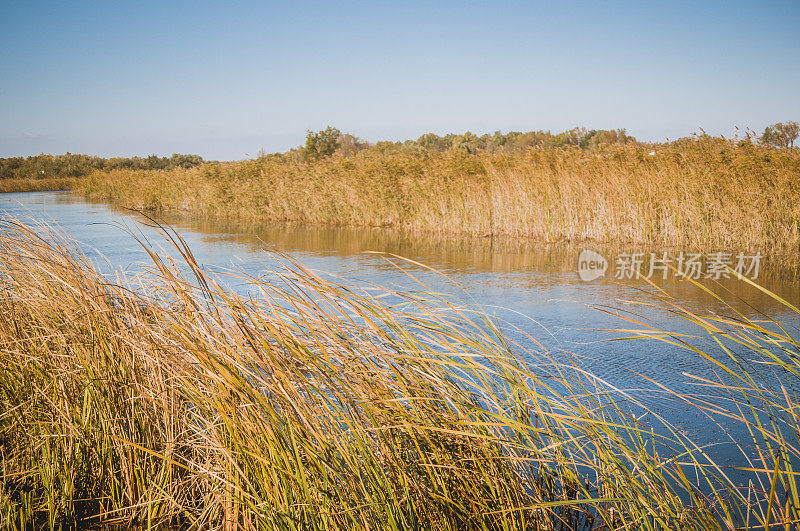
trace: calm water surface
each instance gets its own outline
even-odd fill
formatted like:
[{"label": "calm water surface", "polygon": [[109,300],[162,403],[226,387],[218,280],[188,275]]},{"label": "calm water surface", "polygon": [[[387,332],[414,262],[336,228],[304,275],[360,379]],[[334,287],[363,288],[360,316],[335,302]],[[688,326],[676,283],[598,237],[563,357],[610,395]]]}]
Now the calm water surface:
[{"label": "calm water surface", "polygon": [[[620,388],[630,389],[641,400],[701,442],[724,442],[727,438],[721,429],[688,407],[656,397],[651,384],[634,373],[641,373],[676,390],[700,392],[684,374],[711,377],[710,367],[696,356],[661,343],[633,341],[604,341],[622,335],[597,329],[631,328],[632,324],[598,310],[598,306],[631,311],[669,330],[698,332],[665,308],[634,305],[630,301],[651,302],[653,288],[641,280],[617,280],[612,267],[606,277],[590,282],[581,281],[576,272],[578,256],[583,247],[564,245],[544,245],[486,238],[462,239],[413,235],[380,228],[347,229],[275,225],[258,227],[170,218],[166,219],[190,245],[199,263],[207,268],[235,268],[252,275],[261,275],[279,263],[267,250],[287,253],[311,268],[346,285],[377,284],[401,290],[421,290],[413,278],[396,267],[398,263],[431,290],[446,293],[455,302],[477,306],[505,323],[509,331],[515,326],[537,338],[553,353],[569,352],[583,357],[591,372]],[[104,268],[136,272],[148,263],[138,243],[120,225],[159,241],[153,231],[141,225],[142,217],[98,203],[90,203],[66,192],[0,194],[0,216],[54,221]],[[736,310],[756,318],[763,313],[796,327],[798,318],[767,296],[741,282],[731,280],[707,284],[723,294]],[[669,279],[658,285],[692,312],[732,314],[732,310],[688,283]],[[763,258],[759,282],[793,304],[800,305],[799,284]],[[376,251],[403,256],[444,272],[450,280],[423,267],[365,251]],[[714,451],[732,465],[738,458],[722,445]],[[743,435],[736,426],[724,426],[734,439]],[[594,248],[608,257],[617,251]],[[651,249],[626,249],[630,252],[647,252]],[[236,290],[247,290],[245,285],[231,285]]]}]

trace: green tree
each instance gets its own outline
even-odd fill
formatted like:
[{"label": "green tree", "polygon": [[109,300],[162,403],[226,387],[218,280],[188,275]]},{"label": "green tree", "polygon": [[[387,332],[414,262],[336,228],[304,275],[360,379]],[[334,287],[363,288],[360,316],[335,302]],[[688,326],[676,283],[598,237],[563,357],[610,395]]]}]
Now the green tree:
[{"label": "green tree", "polygon": [[765,128],[764,132],[760,138],[760,141],[765,144],[785,148],[794,147],[794,143],[800,133],[800,125],[793,120],[788,122],[780,122],[772,125]]},{"label": "green tree", "polygon": [[427,133],[419,137],[416,141],[416,143],[422,150],[430,152],[443,152],[450,148],[450,142],[446,139],[434,133]]},{"label": "green tree", "polygon": [[329,126],[325,129],[317,132],[307,131],[304,153],[305,157],[310,160],[318,160],[333,155],[340,145],[341,131],[336,128]]},{"label": "green tree", "polygon": [[482,143],[482,138],[468,131],[462,135],[459,135],[454,138],[450,147],[451,151],[471,153],[475,153],[479,150],[483,148]]},{"label": "green tree", "polygon": [[201,156],[192,154],[181,154],[173,153],[168,162],[168,168],[180,167],[188,169],[199,165],[203,163],[203,160]]}]

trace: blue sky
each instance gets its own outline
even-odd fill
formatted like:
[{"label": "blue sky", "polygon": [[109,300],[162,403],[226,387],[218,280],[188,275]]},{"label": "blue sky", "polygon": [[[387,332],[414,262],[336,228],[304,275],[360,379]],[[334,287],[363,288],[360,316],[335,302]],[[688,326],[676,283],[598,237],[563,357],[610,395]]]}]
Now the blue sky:
[{"label": "blue sky", "polygon": [[638,139],[655,140],[685,136],[702,128],[713,134],[732,134],[735,126],[759,130],[776,121],[800,119],[800,2],[405,2],[266,2],[258,3],[186,2],[4,2],[0,6],[0,156],[71,152],[110,155],[197,153],[212,159],[241,159],[260,150],[281,151],[301,143],[307,130],[333,125],[369,140],[415,138],[426,132],[492,132],[496,130],[563,130],[579,125],[589,128],[625,128]]}]

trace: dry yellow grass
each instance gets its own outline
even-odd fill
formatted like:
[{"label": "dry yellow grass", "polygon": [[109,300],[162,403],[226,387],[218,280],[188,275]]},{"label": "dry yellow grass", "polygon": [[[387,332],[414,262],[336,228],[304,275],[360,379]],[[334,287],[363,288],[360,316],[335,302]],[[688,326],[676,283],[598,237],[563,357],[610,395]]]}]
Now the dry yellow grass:
[{"label": "dry yellow grass", "polygon": [[79,178],[61,177],[57,178],[38,178],[0,179],[0,193],[39,191],[48,191],[69,190],[75,187]]},{"label": "dry yellow grass", "polygon": [[231,219],[248,222],[287,221],[318,224],[392,226],[402,229],[480,235],[509,235],[545,241],[596,241],[684,247],[701,249],[730,248],[796,255],[800,241],[800,151],[768,148],[744,142],[705,137],[649,147],[633,144],[609,147],[593,152],[577,149],[531,149],[523,152],[466,154],[406,153],[385,154],[369,151],[307,164],[279,156],[237,163],[208,164],[189,170],[96,173],[80,183],[79,191],[87,196],[146,211],[187,213],[199,217]]},{"label": "dry yellow grass", "polygon": [[[714,419],[744,423],[751,437],[733,443],[754,481],[748,488],[737,484],[692,441],[634,398],[590,376],[568,356],[523,348],[501,333],[488,316],[449,305],[436,297],[374,289],[366,292],[326,282],[299,264],[288,262],[289,271],[273,279],[245,278],[260,292],[257,298],[243,298],[219,286],[194,263],[190,250],[172,233],[163,232],[183,255],[182,270],[152,254],[153,276],[114,282],[97,272],[71,243],[45,227],[29,228],[12,221],[0,229],[0,524],[5,529],[84,528],[100,523],[152,529],[414,529],[459,530],[636,529],[732,529],[738,526],[796,526],[800,518],[797,472],[799,450],[798,343],[777,324],[690,314],[698,334],[669,334],[654,328],[622,331],[682,345],[718,366],[719,375],[699,397],[664,390],[666,404],[680,403]],[[754,359],[776,368],[774,379],[750,364]],[[720,349],[709,351],[709,335]],[[682,310],[665,298],[664,307]]]}]

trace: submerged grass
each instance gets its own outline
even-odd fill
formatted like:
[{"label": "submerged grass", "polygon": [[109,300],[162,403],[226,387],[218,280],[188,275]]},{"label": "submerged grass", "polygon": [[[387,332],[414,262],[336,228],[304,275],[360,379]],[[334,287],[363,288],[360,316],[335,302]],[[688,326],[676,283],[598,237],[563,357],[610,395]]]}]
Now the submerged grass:
[{"label": "submerged grass", "polygon": [[[749,428],[756,453],[741,447],[755,483],[742,490],[698,446],[665,423],[654,432],[638,419],[646,409],[632,397],[596,379],[567,358],[513,344],[490,319],[433,297],[378,289],[358,290],[331,283],[286,257],[287,270],[268,279],[247,278],[259,296],[242,297],[222,287],[200,269],[186,245],[174,233],[162,232],[183,258],[177,265],[144,245],[153,260],[150,275],[136,279],[108,279],[64,238],[46,227],[31,228],[11,220],[0,231],[0,475],[0,523],[7,528],[57,528],[115,524],[192,529],[725,529],[748,525],[794,525],[800,520],[796,472],[798,460],[798,345],[787,332],[744,319],[723,321],[688,315],[731,356],[728,363],[697,349],[719,368],[720,381],[706,383],[731,396],[725,407],[680,394],[680,398],[711,415],[734,417]],[[727,344],[732,342],[773,365],[785,386],[761,380]],[[694,348],[693,338],[642,328],[635,335],[654,336]]]},{"label": "submerged grass", "polygon": [[207,164],[190,170],[97,172],[81,182],[78,190],[85,195],[139,210],[188,213],[196,217],[229,219],[247,222],[288,221],[318,224],[390,226],[406,230],[479,235],[507,235],[545,241],[591,241],[691,248],[705,252],[726,247],[796,257],[800,241],[800,152],[705,136],[659,145],[624,144],[588,151],[577,148],[531,148],[523,151],[462,153],[383,153],[373,150],[306,163],[281,154],[238,163]]}]

